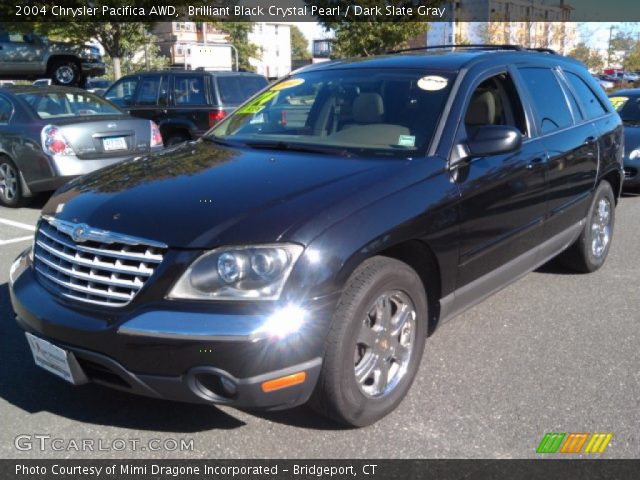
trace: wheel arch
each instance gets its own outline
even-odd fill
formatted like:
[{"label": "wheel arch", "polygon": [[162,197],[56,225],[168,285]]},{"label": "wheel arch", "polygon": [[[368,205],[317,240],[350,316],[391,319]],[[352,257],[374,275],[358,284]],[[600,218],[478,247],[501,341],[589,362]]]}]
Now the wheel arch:
[{"label": "wheel arch", "polygon": [[52,74],[52,69],[55,64],[60,61],[66,61],[64,60],[73,61],[77,65],[80,70],[81,66],[81,63],[79,58],[73,55],[67,54],[56,54],[51,56],[47,59],[46,74]]}]

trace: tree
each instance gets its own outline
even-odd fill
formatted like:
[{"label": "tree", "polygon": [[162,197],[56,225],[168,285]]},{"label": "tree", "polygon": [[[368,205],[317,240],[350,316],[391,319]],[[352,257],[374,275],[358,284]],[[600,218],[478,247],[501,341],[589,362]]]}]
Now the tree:
[{"label": "tree", "polygon": [[[148,45],[146,45],[134,55],[125,57],[121,61],[121,74],[126,75],[146,70],[161,70],[167,68],[171,60],[165,56],[159,54],[160,49],[154,36],[150,36]],[[105,58],[106,70],[106,76],[115,80],[115,74],[111,57]]]},{"label": "tree", "polygon": [[309,43],[307,39],[302,32],[297,26],[291,24],[290,28],[291,44],[291,55],[293,60],[307,60],[312,57],[308,49]]},{"label": "tree", "polygon": [[589,48],[585,43],[579,43],[570,53],[569,51],[569,56],[574,58],[580,61],[586,65],[589,70],[597,71],[601,70],[604,64],[604,60],[601,56],[596,49]]},{"label": "tree", "polygon": [[[378,7],[383,11],[382,15],[371,15],[367,17],[343,16],[345,14],[329,16],[319,16],[317,21],[328,31],[334,31],[333,56],[339,57],[354,56],[367,56],[380,54],[406,46],[409,40],[426,33],[428,26],[425,20],[420,18],[414,13],[413,17],[399,15],[395,17],[386,16],[385,6],[392,4],[397,7],[412,8],[415,13],[417,11],[415,2],[411,1],[359,0],[358,6],[368,8]],[[340,12],[347,12],[347,6],[351,7],[350,11],[353,12],[353,0],[304,0],[308,4],[320,7],[340,7]],[[446,0],[425,0],[419,3],[426,7],[436,7],[443,4]],[[361,21],[362,18],[367,18],[367,21]]]},{"label": "tree", "polygon": [[627,54],[624,60],[623,66],[625,70],[630,71],[636,71],[640,70],[640,42],[636,41],[634,45]]},{"label": "tree", "polygon": [[239,61],[239,68],[248,71],[256,71],[250,62],[250,58],[258,58],[260,55],[260,50],[258,46],[250,42],[248,36],[253,29],[254,23],[250,22],[209,22],[226,35],[227,41],[237,49]]}]

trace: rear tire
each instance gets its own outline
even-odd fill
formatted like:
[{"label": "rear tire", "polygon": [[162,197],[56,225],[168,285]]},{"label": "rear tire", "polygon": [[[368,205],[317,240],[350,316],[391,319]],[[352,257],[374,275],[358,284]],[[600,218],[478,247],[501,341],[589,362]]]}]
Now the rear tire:
[{"label": "rear tire", "polygon": [[73,60],[58,60],[53,63],[51,70],[51,80],[55,85],[68,86],[75,86],[79,84],[80,80],[80,73],[78,65]]},{"label": "rear tire", "polygon": [[323,365],[310,405],[318,412],[338,422],[351,426],[362,427],[376,422],[394,410],[406,395],[416,375],[424,349],[428,326],[428,302],[421,280],[417,273],[405,263],[386,257],[378,256],[367,260],[355,270],[349,279],[337,307],[327,339]]},{"label": "rear tire", "polygon": [[19,170],[11,160],[5,156],[0,156],[0,204],[7,207],[16,208],[22,206],[24,203],[24,199]]},{"label": "rear tire", "polygon": [[592,204],[589,210],[584,228],[576,242],[565,251],[559,258],[565,267],[580,273],[590,273],[600,268],[604,263],[608,254],[613,236],[615,220],[615,198],[611,185],[604,179],[598,186],[594,195]]}]

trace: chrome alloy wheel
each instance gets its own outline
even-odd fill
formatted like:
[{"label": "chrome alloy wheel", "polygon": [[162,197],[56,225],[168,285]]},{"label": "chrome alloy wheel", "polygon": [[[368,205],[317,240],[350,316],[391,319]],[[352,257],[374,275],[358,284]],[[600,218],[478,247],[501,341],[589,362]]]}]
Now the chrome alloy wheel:
[{"label": "chrome alloy wheel", "polygon": [[62,65],[55,70],[55,77],[57,81],[61,84],[69,84],[74,80],[75,73],[72,67],[68,65]]},{"label": "chrome alloy wheel", "polygon": [[354,358],[354,370],[356,381],[362,393],[369,397],[381,397],[392,391],[406,374],[415,342],[416,322],[416,314],[414,305],[409,296],[398,290],[383,293],[378,297],[363,320],[357,337]]},{"label": "chrome alloy wheel", "polygon": [[593,255],[599,259],[605,252],[609,244],[611,237],[611,204],[608,198],[601,198],[598,203],[592,219],[591,229],[592,237],[592,242],[591,246]]},{"label": "chrome alloy wheel", "polygon": [[8,163],[0,164],[0,195],[2,195],[6,201],[12,201],[16,198],[18,186],[18,175],[13,166]]}]

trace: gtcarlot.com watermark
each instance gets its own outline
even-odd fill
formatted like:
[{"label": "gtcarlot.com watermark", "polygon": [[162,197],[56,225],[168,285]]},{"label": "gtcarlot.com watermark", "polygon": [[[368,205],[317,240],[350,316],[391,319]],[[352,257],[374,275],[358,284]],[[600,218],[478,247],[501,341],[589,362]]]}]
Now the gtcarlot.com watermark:
[{"label": "gtcarlot.com watermark", "polygon": [[47,434],[20,434],[14,438],[14,447],[20,451],[34,451],[45,452],[50,451],[83,452],[154,451],[172,451],[185,452],[194,450],[194,439],[182,438],[153,438],[149,439],[131,438],[98,439],[90,438],[66,438],[58,437]]}]

